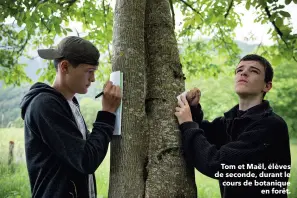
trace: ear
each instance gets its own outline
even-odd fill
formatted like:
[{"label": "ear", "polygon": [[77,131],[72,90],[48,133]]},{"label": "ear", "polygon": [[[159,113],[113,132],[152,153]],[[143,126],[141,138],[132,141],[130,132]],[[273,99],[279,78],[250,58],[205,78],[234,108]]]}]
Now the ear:
[{"label": "ear", "polygon": [[269,91],[272,87],[272,82],[271,81],[267,83],[266,84],[264,88],[263,87],[263,92],[268,93],[266,92],[270,92]]},{"label": "ear", "polygon": [[62,73],[67,74],[69,71],[69,62],[66,60],[62,60],[59,64],[59,69]]}]

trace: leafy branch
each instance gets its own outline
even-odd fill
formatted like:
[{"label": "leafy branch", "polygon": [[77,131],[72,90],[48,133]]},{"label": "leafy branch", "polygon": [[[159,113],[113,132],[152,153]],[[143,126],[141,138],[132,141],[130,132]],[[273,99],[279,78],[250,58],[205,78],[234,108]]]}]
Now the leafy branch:
[{"label": "leafy branch", "polygon": [[[105,5],[105,0],[103,0],[102,3],[103,10],[104,16],[104,28],[107,29],[107,20],[106,22],[107,15],[109,12],[109,4],[107,7],[107,11]],[[108,43],[107,48],[108,46],[109,61],[111,61],[112,57],[111,58],[111,53],[110,48]]]},{"label": "leafy branch", "polygon": [[203,20],[203,17],[201,13],[194,8],[192,8],[194,7],[185,1],[183,0],[179,0],[193,11],[199,15],[200,15]]},{"label": "leafy branch", "polygon": [[[217,25],[217,27],[219,30],[219,31],[222,36],[223,37],[219,37],[219,39],[223,42],[226,49],[230,57],[232,57],[232,54],[230,51],[228,46],[232,45],[232,43],[228,43],[224,38],[224,36],[225,36],[223,31],[221,27],[219,26],[221,25]],[[231,50],[233,53],[233,54],[237,54],[236,53],[232,48],[231,46]]]},{"label": "leafy branch", "polygon": [[27,36],[24,42],[21,47],[17,52],[19,55],[20,56],[21,56],[25,48],[28,43],[28,42],[30,39],[31,35],[29,34],[27,34]]},{"label": "leafy branch", "polygon": [[67,5],[68,9],[78,0],[69,0],[67,1],[66,1],[58,3],[59,5],[63,7],[65,4],[69,4]]},{"label": "leafy branch", "polygon": [[[275,21],[273,19],[272,21],[272,16],[270,11],[267,5],[264,8],[266,14],[269,20],[272,24],[276,32],[280,37],[280,38],[285,44],[288,49],[291,49],[288,43],[284,37],[284,34],[283,33],[278,26],[277,26]],[[297,62],[297,58],[294,55],[294,53],[292,56],[295,61]]]},{"label": "leafy branch", "polygon": [[224,16],[225,20],[227,18],[230,12],[232,7],[233,7],[234,1],[235,0],[231,0],[231,1],[228,7],[226,14]]}]

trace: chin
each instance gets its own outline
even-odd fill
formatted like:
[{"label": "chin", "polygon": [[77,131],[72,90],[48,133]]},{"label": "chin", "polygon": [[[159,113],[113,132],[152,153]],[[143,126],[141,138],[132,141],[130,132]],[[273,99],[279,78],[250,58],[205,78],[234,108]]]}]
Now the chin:
[{"label": "chin", "polygon": [[235,93],[239,94],[244,93],[246,92],[240,88],[235,87]]},{"label": "chin", "polygon": [[81,90],[76,93],[80,94],[86,94],[88,91],[88,89],[83,89],[85,90]]},{"label": "chin", "polygon": [[236,89],[235,90],[236,94],[241,97],[243,97],[249,95],[250,93],[244,90]]}]

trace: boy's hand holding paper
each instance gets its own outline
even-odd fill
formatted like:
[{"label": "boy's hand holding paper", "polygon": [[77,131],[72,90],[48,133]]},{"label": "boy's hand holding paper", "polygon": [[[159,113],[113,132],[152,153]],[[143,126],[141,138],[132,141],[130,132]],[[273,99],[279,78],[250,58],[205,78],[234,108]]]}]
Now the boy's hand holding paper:
[{"label": "boy's hand holding paper", "polygon": [[108,81],[105,86],[104,89],[104,93],[102,101],[102,109],[103,111],[107,111],[113,113],[115,113],[119,106],[121,102],[121,93],[120,86],[114,85],[113,84],[111,81]]},{"label": "boy's hand holding paper", "polygon": [[107,111],[115,114],[116,115],[115,128],[113,134],[114,135],[121,135],[121,127],[122,107],[123,87],[123,73],[119,71],[115,71],[110,74],[110,80],[105,83],[104,87],[102,92],[95,96],[95,99],[103,95],[102,104],[102,109],[103,111]]},{"label": "boy's hand holding paper", "polygon": [[190,107],[185,96],[182,94],[181,93],[180,99],[178,101],[178,106],[176,108],[175,116],[177,117],[179,124],[183,124],[181,123],[192,121],[192,117]]}]

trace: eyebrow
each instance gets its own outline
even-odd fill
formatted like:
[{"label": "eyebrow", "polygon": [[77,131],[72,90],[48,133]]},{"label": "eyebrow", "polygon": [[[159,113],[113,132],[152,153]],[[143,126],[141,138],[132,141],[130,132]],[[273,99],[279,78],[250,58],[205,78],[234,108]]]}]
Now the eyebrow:
[{"label": "eyebrow", "polygon": [[[260,72],[262,71],[258,68],[254,66],[251,66],[251,68],[258,70]],[[245,66],[246,65],[242,65],[238,67],[237,66],[236,70]]]},{"label": "eyebrow", "polygon": [[97,68],[87,68],[87,70],[94,70],[95,71],[99,69]]}]

